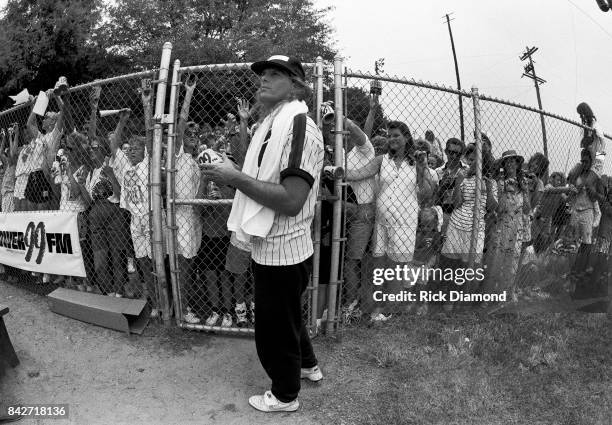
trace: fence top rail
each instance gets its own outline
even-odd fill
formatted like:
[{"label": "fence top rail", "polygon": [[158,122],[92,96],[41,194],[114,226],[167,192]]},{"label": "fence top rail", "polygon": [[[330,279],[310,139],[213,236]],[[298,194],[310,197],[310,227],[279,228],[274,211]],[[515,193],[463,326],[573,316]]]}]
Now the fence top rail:
[{"label": "fence top rail", "polygon": [[[251,62],[244,62],[240,63],[213,64],[199,65],[179,67],[177,71],[180,73],[206,71],[233,70],[239,69],[250,70]],[[305,68],[314,68],[316,64],[314,63],[304,63],[301,65]]]},{"label": "fence top rail", "polygon": [[343,76],[349,78],[362,78],[387,82],[397,83],[420,87],[427,88],[439,91],[444,91],[450,93],[464,96],[469,98],[473,97],[471,93],[463,90],[459,90],[445,86],[427,82],[417,81],[413,79],[401,78],[396,76],[394,77],[370,74],[357,71],[347,70]]},{"label": "fence top rail", "polygon": [[[113,82],[127,79],[136,78],[149,77],[153,76],[157,72],[154,70],[149,70],[145,71],[141,71],[123,75],[97,80],[71,87],[70,87],[68,91],[71,92],[82,90],[86,88],[95,86],[100,85],[109,84]],[[32,100],[28,102],[13,106],[0,112],[0,116],[2,116],[18,110],[29,106],[36,102],[37,96],[35,96]]]},{"label": "fence top rail", "polygon": [[[375,80],[403,84],[446,92],[471,98],[472,94],[463,90],[454,89],[446,86],[423,82],[412,79],[375,75],[369,73],[365,73],[357,71],[348,70],[343,75],[348,78],[366,78],[371,80]],[[509,106],[541,114],[576,126],[585,129],[590,128],[581,123],[571,119],[549,112],[517,103],[482,94],[479,94],[479,99],[495,103],[503,104]],[[604,134],[605,138],[612,140],[612,135]]]}]

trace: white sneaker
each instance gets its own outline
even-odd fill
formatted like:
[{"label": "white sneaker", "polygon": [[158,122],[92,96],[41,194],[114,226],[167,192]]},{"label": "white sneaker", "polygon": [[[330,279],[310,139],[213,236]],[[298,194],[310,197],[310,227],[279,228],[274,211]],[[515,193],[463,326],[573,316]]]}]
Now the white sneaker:
[{"label": "white sneaker", "polygon": [[201,319],[198,317],[192,312],[190,308],[187,308],[187,313],[183,315],[183,321],[188,323],[191,324],[197,324],[201,322]]},{"label": "white sneaker", "polygon": [[213,312],[208,318],[205,323],[208,326],[215,326],[220,316],[219,315],[217,312]]},{"label": "white sneaker", "polygon": [[235,307],[235,312],[237,319],[237,324],[240,328],[248,323],[247,318],[247,314],[246,303],[244,302],[242,303],[237,303]]},{"label": "white sneaker", "polygon": [[386,316],[382,313],[377,313],[379,314],[372,313],[371,317],[371,321],[374,322],[385,322],[390,319],[392,315]]},{"label": "white sneaker", "polygon": [[51,280],[51,276],[49,274],[46,273],[44,274],[43,275],[42,281],[44,284],[48,284]]},{"label": "white sneaker", "polygon": [[284,403],[278,400],[270,391],[266,391],[263,395],[259,395],[253,396],[249,398],[249,404],[256,409],[263,412],[292,412],[296,411],[299,407],[299,402],[297,398],[293,401]]},{"label": "white sneaker", "polygon": [[128,257],[127,262],[127,269],[128,273],[133,274],[131,273],[136,273],[136,269],[134,264],[134,260],[132,257]]},{"label": "white sneaker", "polygon": [[117,293],[114,295],[118,298],[122,298],[124,296],[120,293]]},{"label": "white sneaker", "polygon": [[231,327],[233,323],[233,321],[230,313],[225,313],[222,320],[221,327]]},{"label": "white sneaker", "polygon": [[311,368],[301,368],[301,378],[303,379],[307,379],[313,382],[317,382],[323,379],[323,375],[319,367],[315,366]]},{"label": "white sneaker", "polygon": [[106,295],[110,297],[116,297],[117,295],[117,294],[113,292],[111,293],[107,293]]}]

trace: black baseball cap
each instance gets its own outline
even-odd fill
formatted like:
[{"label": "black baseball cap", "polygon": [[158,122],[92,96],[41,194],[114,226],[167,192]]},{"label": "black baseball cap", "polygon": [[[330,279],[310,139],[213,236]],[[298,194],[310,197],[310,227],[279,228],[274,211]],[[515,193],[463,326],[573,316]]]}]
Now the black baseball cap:
[{"label": "black baseball cap", "polygon": [[256,62],[251,65],[251,68],[256,74],[261,75],[265,69],[274,68],[287,72],[289,75],[305,80],[305,74],[301,62],[296,58],[280,55],[275,55],[265,60]]}]

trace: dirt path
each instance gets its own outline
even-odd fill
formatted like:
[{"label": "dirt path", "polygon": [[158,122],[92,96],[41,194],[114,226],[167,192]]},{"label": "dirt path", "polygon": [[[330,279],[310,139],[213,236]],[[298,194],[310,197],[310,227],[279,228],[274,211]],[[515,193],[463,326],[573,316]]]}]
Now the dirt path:
[{"label": "dirt path", "polygon": [[[59,420],[39,421],[56,425],[64,423],[83,424],[304,424],[317,423],[312,413],[326,386],[304,383],[300,398],[303,407],[297,413],[268,415],[254,411],[247,403],[248,396],[266,390],[270,382],[258,362],[253,339],[223,337],[149,324],[142,336],[128,335],[81,322],[50,312],[46,298],[0,282],[0,303],[9,304],[10,312],[4,319],[21,363],[16,369],[9,370],[0,383],[0,403],[68,403],[70,411],[70,421]],[[32,419],[20,423],[35,423]]]}]

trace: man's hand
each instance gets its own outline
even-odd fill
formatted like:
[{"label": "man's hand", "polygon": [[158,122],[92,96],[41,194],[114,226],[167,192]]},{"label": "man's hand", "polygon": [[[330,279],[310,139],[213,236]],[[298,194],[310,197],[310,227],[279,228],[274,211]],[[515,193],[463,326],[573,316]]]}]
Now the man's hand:
[{"label": "man's hand", "polygon": [[113,170],[110,166],[107,165],[103,167],[102,172],[108,179],[112,181],[117,182],[117,180]]},{"label": "man's hand", "polygon": [[250,108],[249,103],[246,99],[242,98],[236,98],[236,99],[238,103],[237,109],[238,115],[241,121],[248,121],[248,120],[250,116]]},{"label": "man's hand", "polygon": [[414,152],[415,160],[418,169],[426,167],[427,163],[427,152],[418,150]]},{"label": "man's hand", "polygon": [[378,105],[378,95],[374,94],[370,96],[369,101],[369,106],[371,110],[377,107]]},{"label": "man's hand", "polygon": [[189,74],[184,84],[187,91],[193,92],[195,89],[197,82],[197,76],[194,74]]},{"label": "man's hand", "polygon": [[93,86],[90,95],[90,106],[93,108],[97,109],[101,93],[101,86],[97,85],[98,86]]},{"label": "man's hand", "polygon": [[122,119],[128,119],[132,112],[130,108],[124,108],[120,110],[119,114],[119,118]]},{"label": "man's hand", "polygon": [[240,172],[238,166],[229,159],[224,152],[222,156],[223,161],[213,164],[205,163],[199,165],[203,176],[219,184],[224,184],[226,185],[231,184],[232,179]]}]

